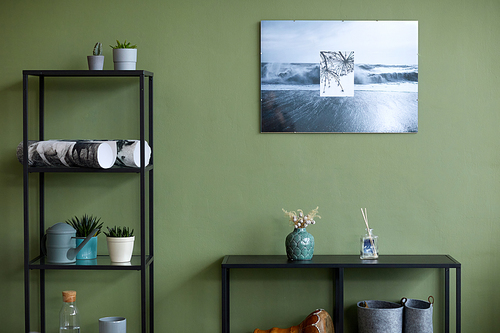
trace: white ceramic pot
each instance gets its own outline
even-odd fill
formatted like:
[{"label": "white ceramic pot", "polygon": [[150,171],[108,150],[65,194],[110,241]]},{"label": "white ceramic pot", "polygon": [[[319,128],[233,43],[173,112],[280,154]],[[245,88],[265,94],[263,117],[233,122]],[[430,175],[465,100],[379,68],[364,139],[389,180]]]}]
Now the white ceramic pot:
[{"label": "white ceramic pot", "polygon": [[128,262],[131,260],[135,238],[135,236],[130,237],[107,237],[107,243],[108,251],[110,256],[111,262]]},{"label": "white ceramic pot", "polygon": [[87,56],[88,62],[89,70],[103,70],[104,56],[102,55],[98,56]]},{"label": "white ceramic pot", "polygon": [[127,48],[118,48],[113,50],[113,54],[114,70],[136,70],[137,54],[137,49]]}]

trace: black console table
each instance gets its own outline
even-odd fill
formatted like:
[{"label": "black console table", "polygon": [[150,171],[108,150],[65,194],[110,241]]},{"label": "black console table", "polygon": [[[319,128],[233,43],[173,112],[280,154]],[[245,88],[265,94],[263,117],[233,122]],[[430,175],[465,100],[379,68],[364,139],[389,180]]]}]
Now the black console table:
[{"label": "black console table", "polygon": [[221,263],[222,275],[222,333],[230,333],[230,269],[235,268],[320,268],[333,269],[334,273],[335,300],[334,317],[335,333],[343,333],[344,319],[344,269],[349,268],[431,268],[444,269],[445,277],[445,333],[449,333],[450,329],[450,267],[456,270],[456,333],[461,333],[461,264],[449,255],[382,255],[376,260],[362,260],[356,255],[315,255],[310,261],[289,261],[285,255],[226,255]]}]

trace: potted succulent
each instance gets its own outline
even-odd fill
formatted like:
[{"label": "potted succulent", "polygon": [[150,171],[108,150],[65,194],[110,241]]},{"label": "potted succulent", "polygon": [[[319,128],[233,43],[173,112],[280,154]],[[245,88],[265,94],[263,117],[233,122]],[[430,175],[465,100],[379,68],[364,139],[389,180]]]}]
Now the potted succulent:
[{"label": "potted succulent", "polygon": [[137,46],[130,43],[125,40],[125,42],[121,43],[116,39],[117,44],[115,46],[111,45],[110,46],[113,50],[113,54],[114,70],[136,70],[137,54]]},{"label": "potted succulent", "polygon": [[93,55],[91,56],[87,56],[88,62],[89,70],[103,70],[104,57],[102,54],[102,44],[99,42],[97,42],[94,47],[93,50]]},{"label": "potted succulent", "polygon": [[107,227],[107,233],[105,230],[104,233],[107,237],[107,244],[108,250],[110,257],[111,262],[116,262],[121,263],[126,262],[130,262],[132,256],[135,237],[133,234],[135,229],[130,230],[127,226],[122,228],[116,226],[112,228]]},{"label": "potted succulent", "polygon": [[100,222],[100,218],[94,217],[93,215],[89,216],[85,213],[80,219],[76,216],[70,220],[67,220],[66,223],[72,226],[76,231],[76,246],[78,247],[93,230],[97,229],[97,230],[91,239],[77,254],[76,259],[97,259],[97,237],[100,233],[104,222]]}]

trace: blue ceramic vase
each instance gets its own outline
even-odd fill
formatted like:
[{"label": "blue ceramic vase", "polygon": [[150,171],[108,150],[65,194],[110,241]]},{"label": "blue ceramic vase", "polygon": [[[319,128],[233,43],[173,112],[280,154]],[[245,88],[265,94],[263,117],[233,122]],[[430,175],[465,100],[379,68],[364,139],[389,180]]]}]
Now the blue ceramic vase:
[{"label": "blue ceramic vase", "polygon": [[287,256],[289,260],[308,260],[312,259],[314,250],[314,238],[311,234],[306,231],[306,228],[295,228],[286,238],[285,243]]}]

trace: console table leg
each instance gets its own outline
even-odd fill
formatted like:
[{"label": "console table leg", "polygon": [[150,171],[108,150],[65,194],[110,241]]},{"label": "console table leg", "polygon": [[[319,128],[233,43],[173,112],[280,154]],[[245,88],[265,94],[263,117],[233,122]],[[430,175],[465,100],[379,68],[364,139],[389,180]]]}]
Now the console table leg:
[{"label": "console table leg", "polygon": [[456,268],[456,332],[459,333],[461,332],[461,268]]},{"label": "console table leg", "polygon": [[449,268],[445,268],[445,333],[449,333],[450,329],[450,324],[449,326],[450,318],[450,290],[449,285],[450,279]]},{"label": "console table leg", "polygon": [[222,333],[229,333],[229,323],[230,325],[229,316],[229,269],[222,268],[221,276],[222,284]]},{"label": "console table leg", "polygon": [[343,333],[344,309],[344,268],[334,268],[335,282],[335,298],[334,321],[334,328],[336,333]]}]

